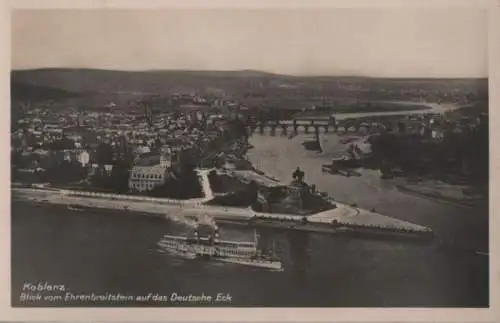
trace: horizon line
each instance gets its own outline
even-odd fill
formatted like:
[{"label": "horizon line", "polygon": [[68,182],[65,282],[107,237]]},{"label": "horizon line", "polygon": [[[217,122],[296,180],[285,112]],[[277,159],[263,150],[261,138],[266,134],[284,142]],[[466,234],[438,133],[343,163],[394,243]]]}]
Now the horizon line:
[{"label": "horizon line", "polygon": [[116,69],[92,67],[35,67],[31,68],[11,68],[11,73],[15,72],[26,71],[57,70],[87,70],[111,72],[139,73],[156,72],[175,72],[220,73],[228,73],[249,72],[265,74],[270,76],[283,77],[310,78],[325,78],[329,77],[336,78],[355,78],[388,79],[489,79],[489,76],[380,76],[356,74],[295,74],[279,73],[255,69],[234,69],[230,70],[200,69],[124,69]]}]

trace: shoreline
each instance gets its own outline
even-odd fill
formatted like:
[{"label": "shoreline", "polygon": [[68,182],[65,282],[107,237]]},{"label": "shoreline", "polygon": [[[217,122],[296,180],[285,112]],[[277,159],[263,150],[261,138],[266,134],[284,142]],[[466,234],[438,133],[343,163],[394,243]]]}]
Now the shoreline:
[{"label": "shoreline", "polygon": [[[459,245],[453,242],[445,241],[438,237],[433,237],[425,234],[421,235],[401,232],[395,232],[391,233],[382,231],[342,228],[335,229],[326,227],[317,227],[312,231],[306,226],[296,226],[293,228],[285,226],[281,226],[277,222],[266,223],[237,221],[230,219],[219,219],[220,224],[234,227],[263,228],[286,231],[307,232],[329,235],[333,237],[355,238],[373,240],[404,241],[407,243],[417,243],[422,244],[433,243],[438,247],[447,250],[451,249],[464,252],[472,253],[477,256],[489,256],[489,251],[479,250],[472,248]],[[132,211],[128,211],[120,209],[106,209],[109,216],[130,216],[134,217],[139,216],[145,216],[154,219],[165,221],[171,221],[174,223],[179,223],[164,214]],[[34,201],[28,201],[17,199],[13,199],[13,203],[28,203],[29,205],[55,208],[60,209],[68,209],[68,205],[62,204],[53,204]],[[105,209],[87,206],[72,210],[72,212],[101,212]]]},{"label": "shoreline", "polygon": [[471,209],[478,205],[480,200],[476,200],[473,202],[469,202],[465,200],[457,199],[436,194],[429,193],[427,192],[423,192],[410,188],[405,185],[396,185],[395,187],[401,192],[407,194],[415,196],[433,201],[440,203],[452,205],[458,207]]},{"label": "shoreline", "polygon": [[[339,109],[332,108],[331,113],[334,114],[339,114],[346,115],[360,113],[368,114],[369,113],[388,113],[405,111],[410,112],[419,111],[423,112],[432,110],[434,108],[426,102],[413,102],[413,103],[402,101],[372,101],[373,106],[369,107],[364,106],[360,107],[359,106],[351,107],[337,108]],[[298,117],[302,120],[313,119],[319,116],[326,116],[329,115],[323,112],[318,112],[314,113],[312,112],[307,114],[302,114]]]},{"label": "shoreline", "polygon": [[[217,221],[222,225],[257,228],[267,228],[288,231],[310,232],[322,234],[335,235],[344,235],[368,238],[385,239],[408,239],[420,241],[427,241],[433,238],[433,231],[418,231],[391,229],[369,225],[365,226],[352,224],[341,225],[337,227],[330,226],[328,223],[315,223],[313,222],[303,223],[299,220],[277,220],[270,217],[256,219],[252,217],[248,218],[230,216],[215,217]],[[34,206],[41,206],[65,209],[74,212],[100,212],[105,211],[113,216],[145,216],[180,223],[174,219],[167,214],[158,212],[133,210],[120,207],[99,207],[92,204],[88,205],[60,203],[48,203],[43,200],[28,200],[21,198],[13,198],[12,203],[27,203]],[[196,215],[184,214],[188,218]]]},{"label": "shoreline", "polygon": [[281,183],[282,182],[278,179],[269,175],[263,171],[252,166],[252,171],[259,175],[260,175],[268,179],[277,183]]},{"label": "shoreline", "polygon": [[333,232],[340,227],[346,227],[358,232],[363,230],[376,231],[383,235],[399,234],[403,233],[414,235],[432,235],[432,229],[418,225],[336,202],[329,198],[330,202],[335,203],[335,208],[307,216],[306,226],[302,226],[305,216],[284,214],[264,213],[256,212],[248,208],[228,207],[207,205],[202,201],[192,201],[185,203],[173,200],[166,203],[159,203],[152,200],[138,200],[114,198],[105,198],[92,196],[64,195],[59,191],[39,189],[28,189],[12,188],[12,199],[30,201],[35,203],[64,205],[69,209],[76,210],[90,208],[105,210],[113,210],[129,212],[151,214],[168,218],[168,211],[181,212],[186,216],[196,216],[201,212],[209,215],[218,221],[235,221],[245,225],[252,225],[252,221],[256,221],[268,227],[274,227],[284,229],[291,229],[315,232],[324,232],[326,227],[328,231]]}]

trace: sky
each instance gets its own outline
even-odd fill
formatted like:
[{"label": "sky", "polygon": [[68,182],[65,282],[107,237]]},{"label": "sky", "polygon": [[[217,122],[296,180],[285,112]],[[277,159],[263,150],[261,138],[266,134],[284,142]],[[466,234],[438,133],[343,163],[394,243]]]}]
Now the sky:
[{"label": "sky", "polygon": [[400,9],[304,9],[298,10],[274,9],[255,10],[231,9],[95,10],[16,10],[12,16],[11,43],[11,60],[13,69],[59,67],[128,70],[174,69],[179,70],[240,70],[247,69],[294,75],[347,75],[386,77],[484,77],[488,76],[487,57],[487,13],[479,9]]}]

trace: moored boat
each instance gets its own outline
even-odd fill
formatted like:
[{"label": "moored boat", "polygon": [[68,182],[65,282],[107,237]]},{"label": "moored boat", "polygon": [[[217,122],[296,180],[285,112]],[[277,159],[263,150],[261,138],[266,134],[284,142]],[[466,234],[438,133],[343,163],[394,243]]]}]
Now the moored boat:
[{"label": "moored boat", "polygon": [[83,211],[84,209],[81,205],[75,204],[68,204],[67,207],[69,210],[74,211]]}]

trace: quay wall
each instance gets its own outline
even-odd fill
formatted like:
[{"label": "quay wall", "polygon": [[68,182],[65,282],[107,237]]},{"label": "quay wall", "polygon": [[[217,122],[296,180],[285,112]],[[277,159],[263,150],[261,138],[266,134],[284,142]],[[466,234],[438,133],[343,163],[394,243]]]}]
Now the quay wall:
[{"label": "quay wall", "polygon": [[105,193],[95,192],[80,191],[70,190],[60,190],[61,194],[69,196],[87,197],[116,200],[130,201],[145,202],[153,202],[161,204],[173,205],[180,206],[193,206],[200,205],[205,199],[200,198],[185,200],[176,199],[160,198],[141,196],[125,195]]},{"label": "quay wall", "polygon": [[[350,223],[350,217],[343,219],[338,219],[337,225],[332,226],[331,223],[320,223],[313,220],[303,224],[303,216],[282,214],[274,214],[255,212],[249,208],[228,208],[221,206],[210,206],[191,201],[182,201],[178,200],[128,196],[120,195],[101,193],[70,191],[66,191],[66,193],[76,192],[76,194],[60,195],[64,199],[52,198],[43,201],[41,196],[33,200],[39,202],[60,205],[78,205],[85,209],[106,209],[110,210],[138,212],[151,215],[164,215],[167,210],[161,206],[176,208],[186,214],[203,212],[212,216],[217,220],[227,221],[231,223],[251,224],[258,226],[275,227],[285,229],[319,232],[327,232],[347,230],[355,232],[369,230],[380,231],[380,234],[405,233],[430,233],[430,230],[415,228],[388,227],[366,223]],[[34,193],[46,193],[59,195],[60,193],[41,189],[29,189]],[[129,201],[129,204],[119,203]]]}]

